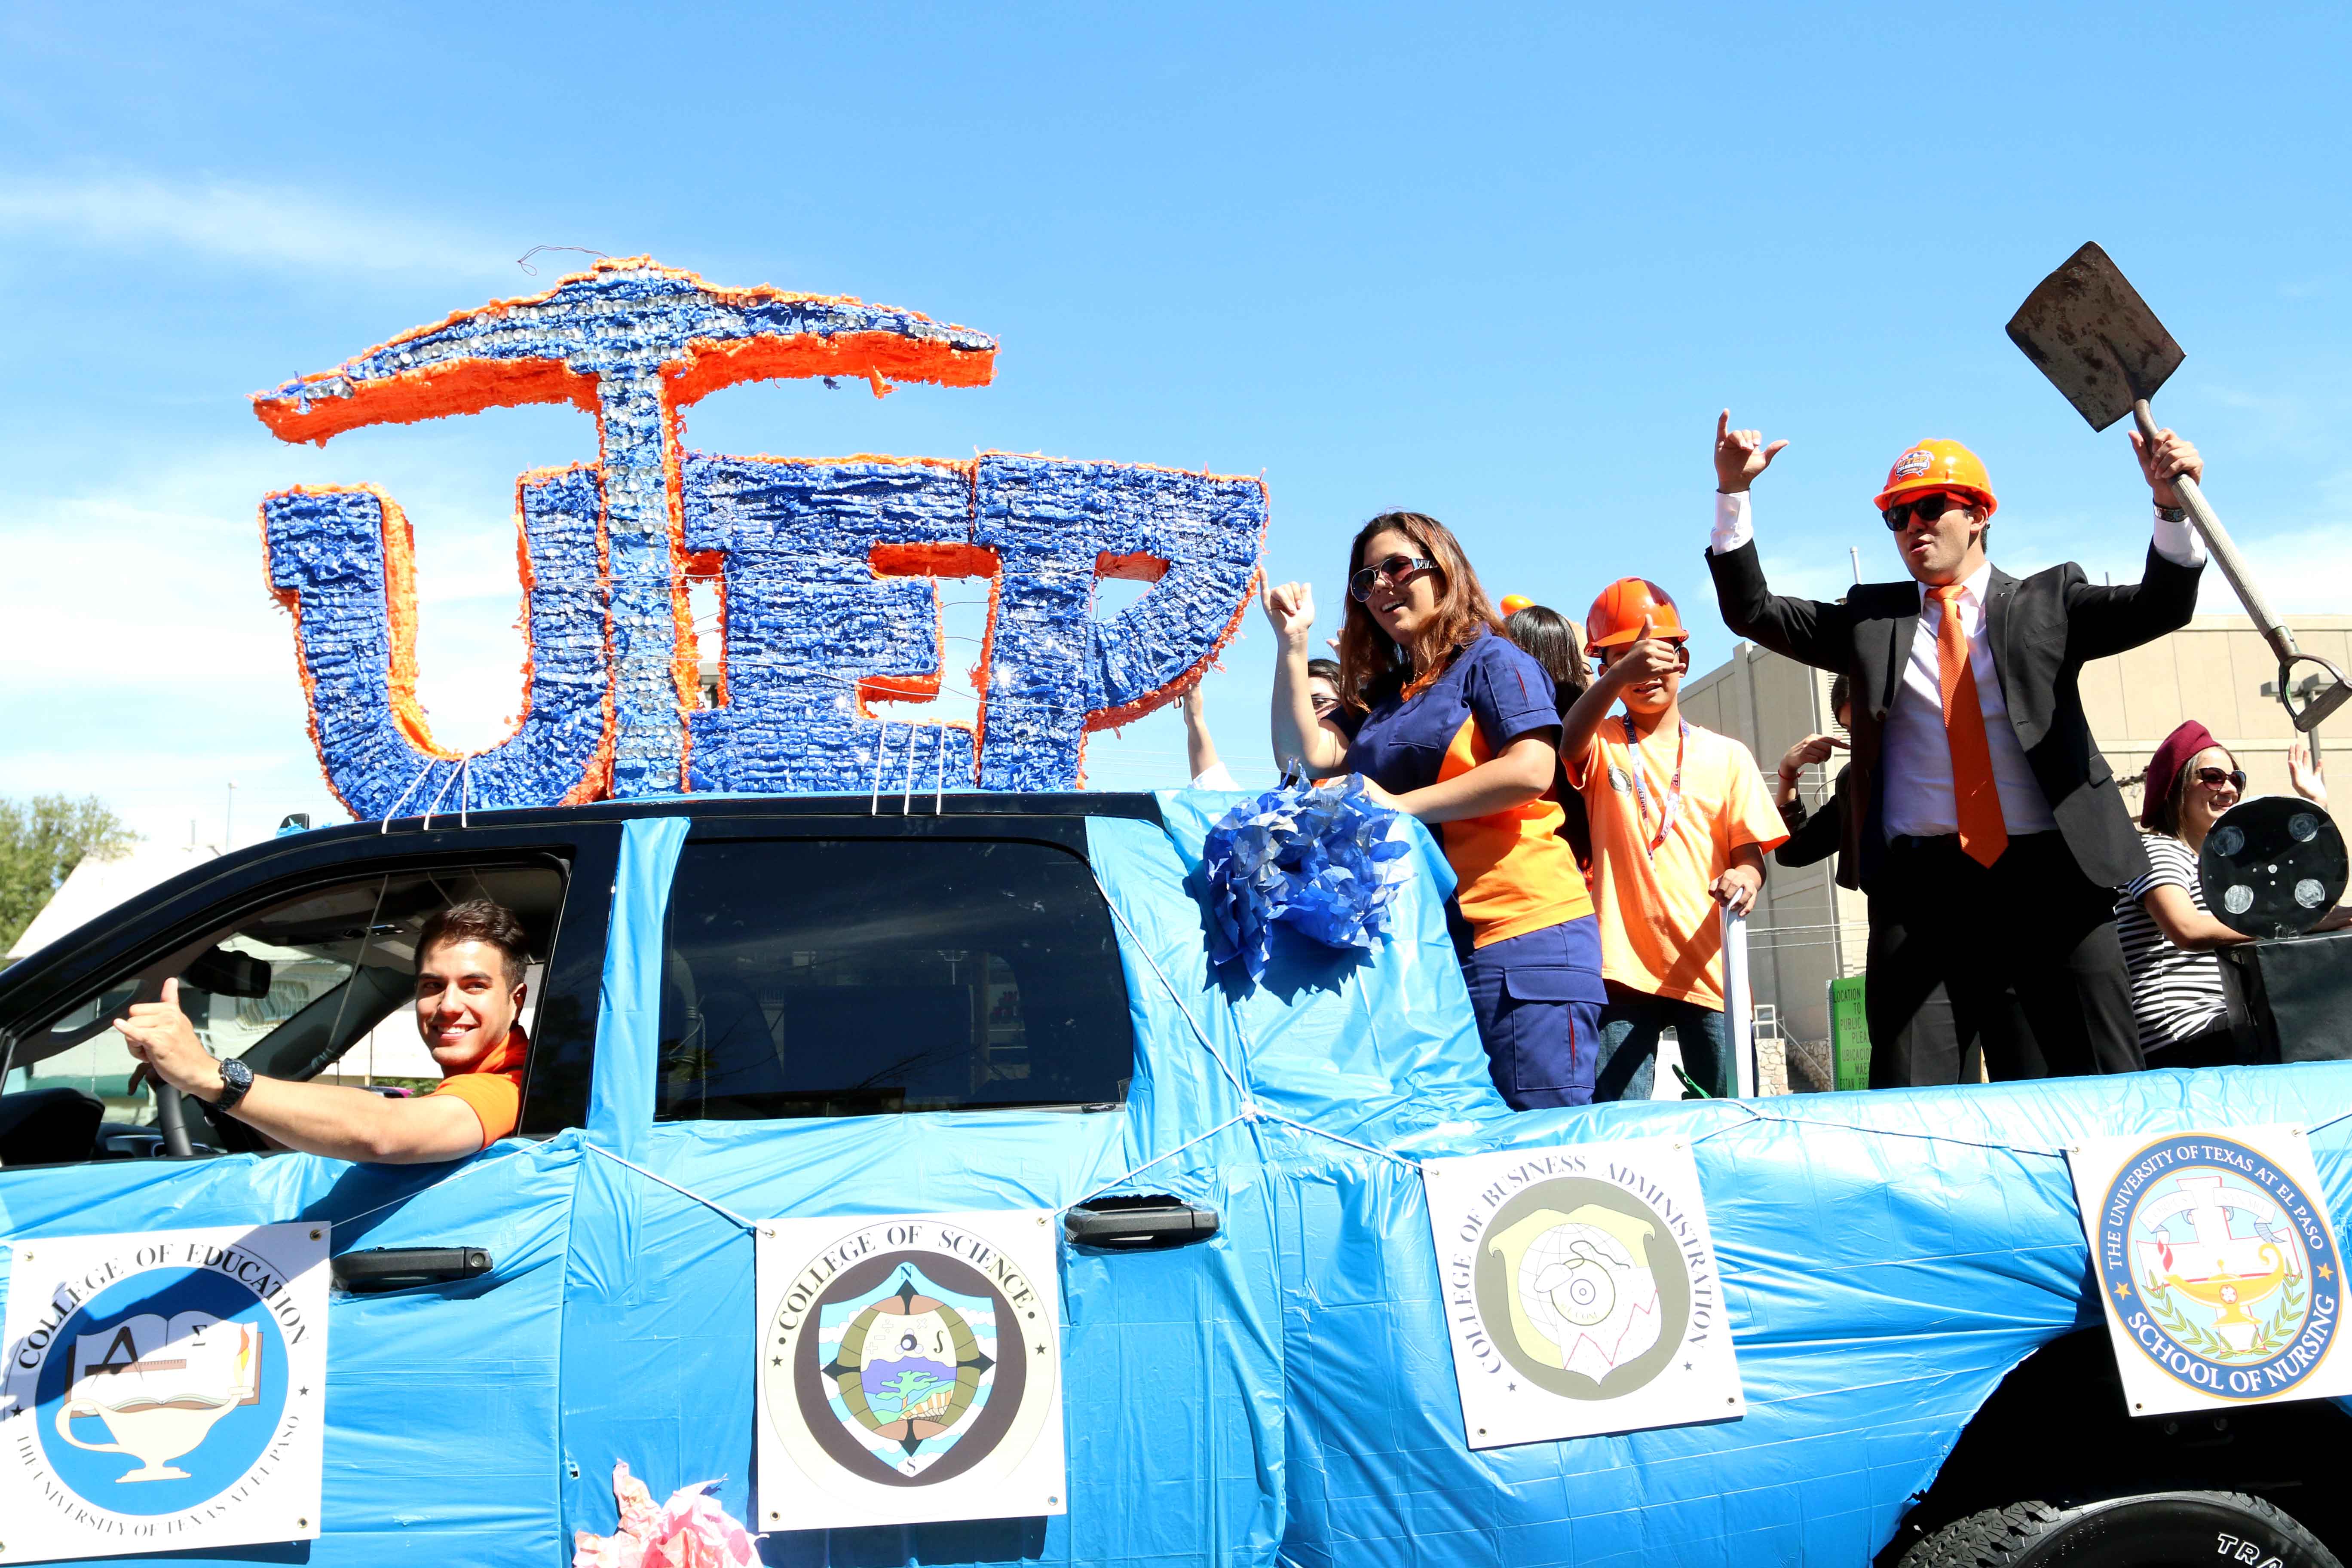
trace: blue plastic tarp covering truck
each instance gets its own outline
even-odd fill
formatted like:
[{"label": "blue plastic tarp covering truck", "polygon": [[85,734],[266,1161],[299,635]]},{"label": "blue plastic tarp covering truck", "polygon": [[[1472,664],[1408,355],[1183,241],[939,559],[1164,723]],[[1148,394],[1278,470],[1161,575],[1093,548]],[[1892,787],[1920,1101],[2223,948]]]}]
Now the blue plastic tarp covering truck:
[{"label": "blue plastic tarp covering truck", "polygon": [[[286,1153],[0,1170],[0,1263],[43,1237],[302,1220],[331,1222],[334,1251],[467,1242],[495,1258],[478,1279],[331,1301],[321,1538],[305,1545],[214,1552],[215,1559],[318,1564],[567,1563],[574,1531],[614,1530],[613,1463],[625,1459],[656,1495],[709,1478],[773,1563],[1396,1565],[1866,1563],[1885,1546],[2005,1373],[2101,1314],[2063,1150],[2083,1137],[2246,1122],[2303,1123],[2336,1212],[2352,1202],[2352,1067],[2321,1064],[1746,1101],[1644,1102],[1514,1114],[1492,1089],[1444,919],[1451,872],[1421,829],[1384,945],[1342,955],[1281,931],[1261,983],[1213,972],[1203,942],[1201,844],[1232,796],[1161,795],[1158,816],[1089,816],[1085,853],[1113,917],[1136,1053],[1124,1107],[1098,1116],[1023,1110],[777,1121],[657,1121],[655,1091],[666,907],[673,868],[698,822],[641,805],[619,826],[588,1106],[581,1126],[500,1142],[463,1164],[393,1171]],[[754,1509],[753,1247],[746,1218],[1066,1208],[1109,1191],[1163,1192],[1218,1212],[1221,1230],[1202,1245],[1126,1256],[1065,1247],[1059,1260],[1069,1508],[1059,1517],[804,1532],[765,1521]],[[1747,1400],[1741,1419],[1477,1452],[1466,1447],[1418,1163],[1427,1159],[1670,1133],[1693,1145]]]}]

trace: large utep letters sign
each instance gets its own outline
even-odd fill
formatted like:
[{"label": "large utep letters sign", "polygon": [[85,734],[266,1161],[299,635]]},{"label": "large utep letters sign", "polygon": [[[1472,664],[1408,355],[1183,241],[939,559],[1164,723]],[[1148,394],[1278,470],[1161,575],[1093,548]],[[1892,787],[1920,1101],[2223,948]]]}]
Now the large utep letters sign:
[{"label": "large utep letters sign", "polygon": [[[469,758],[436,746],[416,697],[412,532],[394,499],[370,487],[299,488],[268,497],[261,512],[272,592],[292,614],[315,739],[330,784],[358,817],[703,791],[858,790],[902,771],[929,787],[1040,790],[1075,787],[1088,732],[1139,718],[1187,689],[1236,629],[1254,584],[1269,508],[1260,479],[992,453],[970,459],[727,458],[685,450],[680,411],[713,391],[746,381],[824,375],[975,387],[992,379],[996,344],[984,334],[851,299],[709,287],[693,275],[639,259],[606,262],[532,299],[498,302],[397,337],[336,369],[255,396],[257,414],[281,439],[322,442],[345,430],[530,403],[572,403],[598,419],[600,462],[522,475],[517,504],[528,642],[523,717],[507,741]],[[974,725],[909,722],[876,706],[918,714],[947,675],[940,579],[982,578],[991,604]],[[688,584],[698,578],[720,586],[726,631],[719,703],[702,706]],[[1103,577],[1143,578],[1152,586],[1116,616],[1094,618],[1095,589]]]}]

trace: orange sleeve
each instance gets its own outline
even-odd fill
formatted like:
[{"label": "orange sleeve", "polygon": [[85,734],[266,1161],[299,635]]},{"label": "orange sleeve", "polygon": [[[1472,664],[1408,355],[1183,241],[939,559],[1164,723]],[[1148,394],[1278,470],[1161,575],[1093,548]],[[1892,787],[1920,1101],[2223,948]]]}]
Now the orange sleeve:
[{"label": "orange sleeve", "polygon": [[483,1129],[482,1147],[513,1133],[518,1126],[521,1090],[520,1070],[509,1072],[467,1072],[450,1077],[430,1092],[435,1096],[451,1095],[464,1101],[476,1114]]},{"label": "orange sleeve", "polygon": [[1732,847],[1753,845],[1768,852],[1787,840],[1790,833],[1750,754],[1743,743],[1731,742],[1726,796]]}]

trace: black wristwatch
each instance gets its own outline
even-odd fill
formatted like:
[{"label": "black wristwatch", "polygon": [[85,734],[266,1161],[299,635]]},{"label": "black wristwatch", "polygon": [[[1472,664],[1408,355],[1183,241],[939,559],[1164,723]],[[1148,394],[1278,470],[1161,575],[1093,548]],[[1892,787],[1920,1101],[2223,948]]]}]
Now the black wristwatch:
[{"label": "black wristwatch", "polygon": [[232,1111],[251,1089],[255,1076],[251,1068],[243,1061],[232,1058],[220,1061],[219,1066],[223,1085],[221,1093],[212,1104],[213,1109],[223,1111]]}]

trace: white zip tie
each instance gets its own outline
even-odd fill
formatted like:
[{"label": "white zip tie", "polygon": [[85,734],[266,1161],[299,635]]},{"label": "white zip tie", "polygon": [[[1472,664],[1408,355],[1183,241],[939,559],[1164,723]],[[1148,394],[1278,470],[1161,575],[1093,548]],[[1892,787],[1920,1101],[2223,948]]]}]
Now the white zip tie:
[{"label": "white zip tie", "polygon": [[906,769],[902,790],[902,816],[910,815],[911,795],[916,768],[916,738],[911,721],[909,727],[910,731],[906,761]]},{"label": "white zip tie", "polygon": [[462,758],[459,767],[454,771],[436,794],[432,804],[423,815],[421,830],[429,830],[432,818],[449,790],[465,773]]},{"label": "white zip tie", "polygon": [[410,784],[395,801],[381,821],[380,835],[388,833],[389,822],[396,816],[401,806],[404,805],[431,771],[435,759],[427,758]]},{"label": "white zip tie", "polygon": [[[888,721],[884,720],[877,747],[872,787],[869,802],[869,815],[878,815],[878,794],[880,781],[886,767],[890,724]],[[910,746],[913,742],[910,732]]]}]

